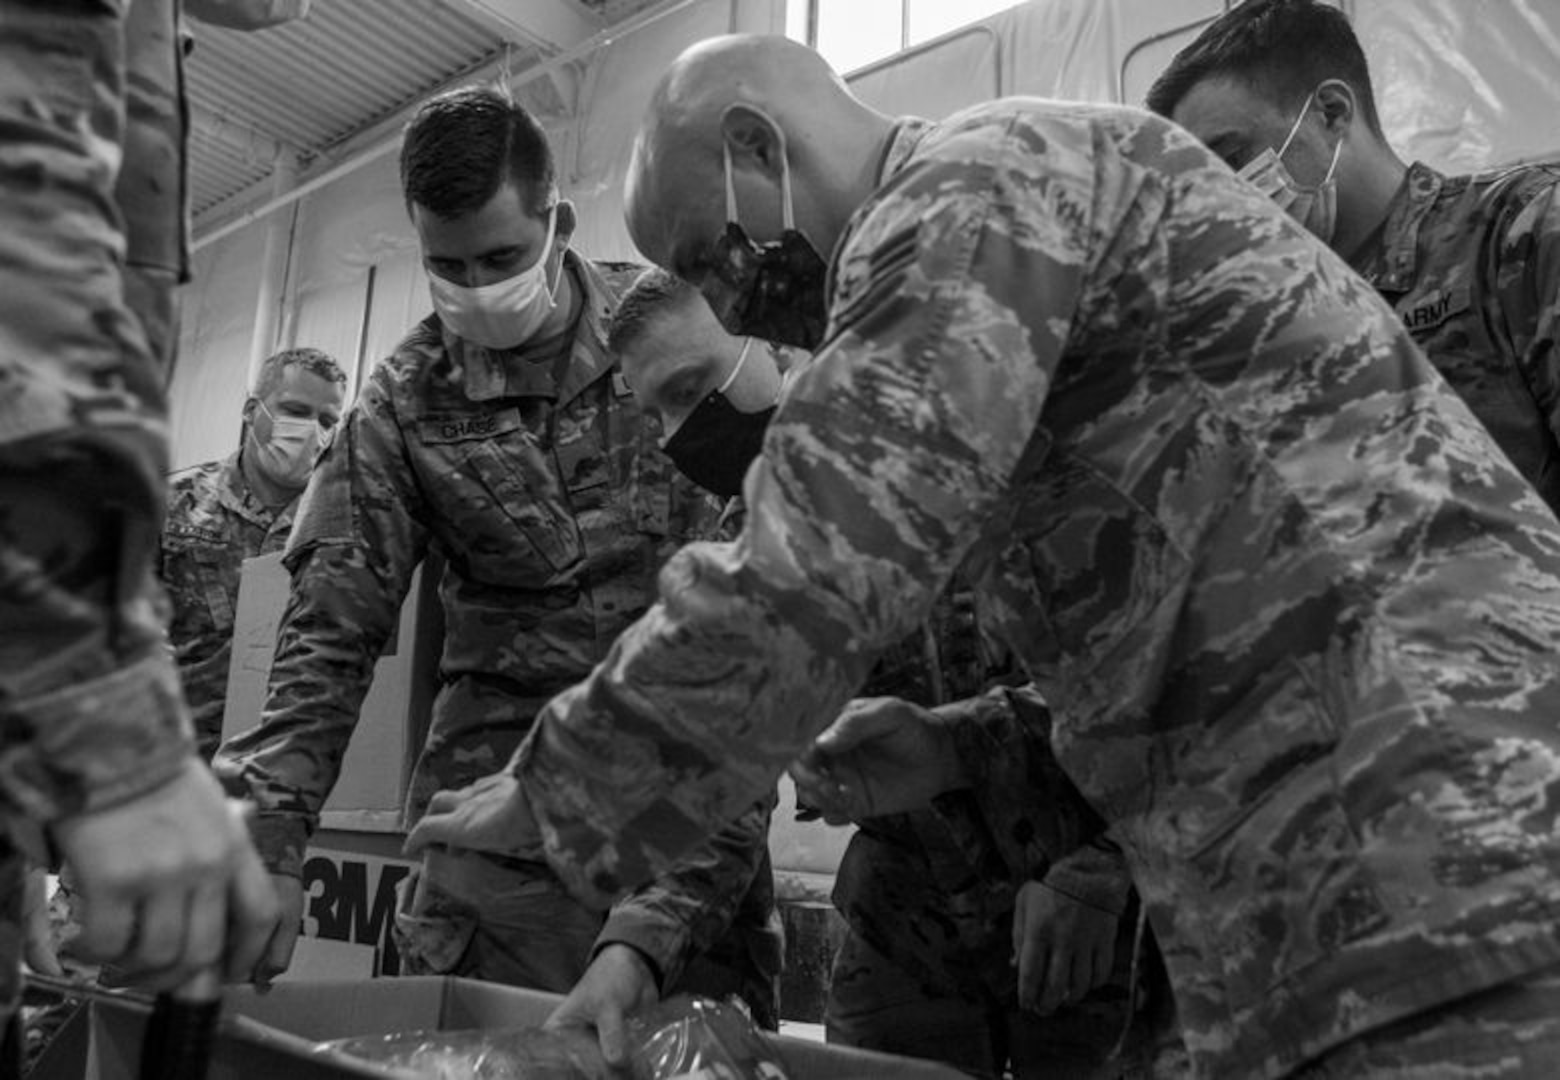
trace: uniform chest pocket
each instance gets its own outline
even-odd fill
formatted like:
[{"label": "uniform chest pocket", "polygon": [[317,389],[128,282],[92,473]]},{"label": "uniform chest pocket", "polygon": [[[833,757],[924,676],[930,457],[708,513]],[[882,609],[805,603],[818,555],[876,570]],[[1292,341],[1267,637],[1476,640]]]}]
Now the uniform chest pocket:
[{"label": "uniform chest pocket", "polygon": [[472,577],[495,584],[537,588],[581,559],[581,544],[569,499],[550,454],[544,452],[522,425],[517,410],[507,410],[474,418],[435,418],[423,420],[419,425],[433,483],[430,495],[447,536],[452,555],[466,563]]},{"label": "uniform chest pocket", "polygon": [[586,433],[555,446],[555,452],[559,472],[568,495],[568,501],[575,513],[599,510],[609,502],[613,487],[611,462],[601,439],[593,433]]},{"label": "uniform chest pocket", "polygon": [[179,530],[164,539],[163,575],[165,588],[173,605],[173,631],[177,639],[208,632],[227,635],[233,630],[236,598],[243,554],[230,540],[219,533],[200,530]]},{"label": "uniform chest pocket", "polygon": [[567,569],[581,558],[581,545],[573,513],[549,459],[530,441],[516,438],[497,443],[483,442],[467,445],[461,457],[461,475],[479,490],[467,493],[477,509],[477,527],[471,535],[476,544],[497,537],[497,560],[503,567],[528,578],[525,556],[514,550],[513,530],[520,531],[553,572]]}]

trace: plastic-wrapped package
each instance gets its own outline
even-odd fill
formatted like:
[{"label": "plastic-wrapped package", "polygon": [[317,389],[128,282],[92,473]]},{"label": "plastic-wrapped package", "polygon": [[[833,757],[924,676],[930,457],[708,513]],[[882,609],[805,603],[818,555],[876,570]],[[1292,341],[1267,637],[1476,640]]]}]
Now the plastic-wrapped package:
[{"label": "plastic-wrapped package", "polygon": [[632,1044],[631,1064],[634,1080],[789,1080],[778,1050],[764,1038],[740,1004],[733,1002],[719,1003],[710,999],[677,995],[638,1014],[630,1021]]},{"label": "plastic-wrapped package", "polygon": [[533,1027],[517,1029],[488,1029],[457,1031],[428,1031],[348,1038],[320,1044],[320,1050],[344,1054],[388,1068],[386,1074],[401,1077],[417,1076],[420,1080],[598,1080],[609,1075],[602,1063],[594,1034],[583,1029],[552,1032]]}]

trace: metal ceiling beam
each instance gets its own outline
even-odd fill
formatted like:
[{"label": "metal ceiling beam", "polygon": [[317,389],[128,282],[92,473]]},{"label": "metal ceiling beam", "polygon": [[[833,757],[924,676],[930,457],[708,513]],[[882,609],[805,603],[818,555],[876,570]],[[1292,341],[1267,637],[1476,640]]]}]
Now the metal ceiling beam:
[{"label": "metal ceiling beam", "polygon": [[[197,251],[343,177],[400,149],[401,130],[416,104],[397,114],[358,132],[337,149],[343,156],[330,165],[322,158],[314,159],[310,171],[293,190],[238,211],[237,207],[249,197],[261,197],[255,186],[208,209],[195,223],[191,247]],[[513,74],[509,84],[516,89],[534,79],[550,77],[560,69],[587,59],[595,50],[617,42],[666,17],[699,3],[713,3],[717,0],[662,0],[657,4],[623,21],[598,31],[569,50]],[[475,70],[463,73],[458,81],[480,81],[502,70],[502,61],[493,61]],[[449,4],[465,0],[442,0]]]},{"label": "metal ceiling beam", "polygon": [[250,160],[271,163],[284,156],[297,157],[299,153],[297,148],[278,141],[268,135],[229,116],[221,115],[192,103],[189,107],[190,133],[198,133],[221,143]]},{"label": "metal ceiling beam", "polygon": [[564,52],[577,46],[605,28],[606,23],[575,0],[441,0],[444,4],[482,25],[505,40],[537,46],[551,53]]}]

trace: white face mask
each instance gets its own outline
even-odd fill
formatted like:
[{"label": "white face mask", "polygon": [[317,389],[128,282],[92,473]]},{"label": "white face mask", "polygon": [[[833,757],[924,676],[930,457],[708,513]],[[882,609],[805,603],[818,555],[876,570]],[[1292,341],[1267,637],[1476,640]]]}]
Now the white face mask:
[{"label": "white face mask", "polygon": [[1276,152],[1269,146],[1239,170],[1238,175],[1256,187],[1324,242],[1330,243],[1336,224],[1336,182],[1335,175],[1343,140],[1339,138],[1327,173],[1316,187],[1308,188],[1298,184],[1281,159],[1294,139],[1313,99],[1313,95],[1308,97],[1283,144]]},{"label": "white face mask", "polygon": [[478,287],[460,286],[429,272],[430,291],[434,307],[447,327],[462,339],[490,349],[516,348],[532,337],[556,306],[556,283],[550,289],[546,277],[546,264],[554,238],[557,208],[555,203],[550,211],[547,232],[541,255],[534,265],[498,282]]},{"label": "white face mask", "polygon": [[276,416],[260,401],[259,406],[271,420],[270,438],[264,443],[255,442],[256,464],[271,481],[283,488],[301,489],[305,486],[320,451],[329,442],[317,421],[311,418]]}]

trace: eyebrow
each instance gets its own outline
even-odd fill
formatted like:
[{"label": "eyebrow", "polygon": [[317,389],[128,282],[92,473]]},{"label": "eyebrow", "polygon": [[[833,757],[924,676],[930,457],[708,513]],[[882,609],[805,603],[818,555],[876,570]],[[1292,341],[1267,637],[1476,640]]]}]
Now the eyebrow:
[{"label": "eyebrow", "polygon": [[[510,253],[528,253],[534,246],[524,243],[509,243],[495,246],[477,253],[468,258],[480,260]],[[424,259],[432,261],[466,262],[468,257],[432,252],[424,252]]]}]

